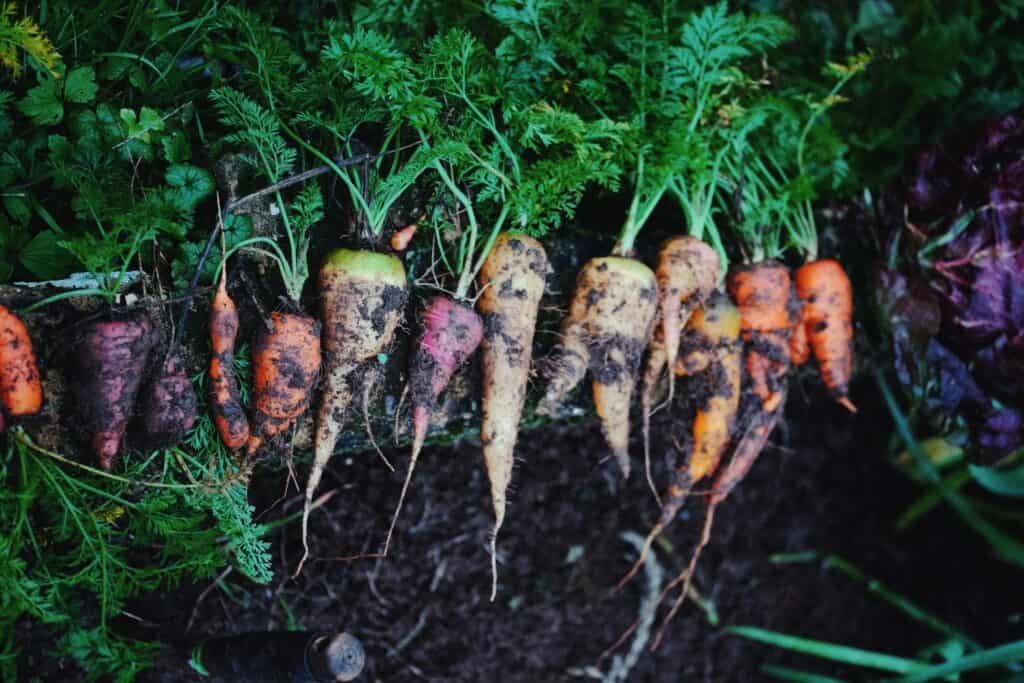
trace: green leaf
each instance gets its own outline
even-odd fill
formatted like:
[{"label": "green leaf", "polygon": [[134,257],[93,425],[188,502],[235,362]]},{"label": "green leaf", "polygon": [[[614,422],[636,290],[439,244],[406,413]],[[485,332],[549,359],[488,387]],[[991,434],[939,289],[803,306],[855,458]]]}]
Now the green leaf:
[{"label": "green leaf", "polygon": [[17,105],[18,110],[38,125],[53,125],[59,123],[64,118],[64,109],[60,97],[60,82],[53,78],[49,78],[29,90],[24,98],[19,101]]},{"label": "green leaf", "polygon": [[3,197],[3,206],[7,213],[14,221],[22,226],[26,226],[32,218],[32,211],[31,206],[27,199],[22,196],[10,195]]},{"label": "green leaf", "polygon": [[59,237],[53,230],[44,230],[36,235],[19,253],[19,260],[25,268],[40,280],[50,280],[64,276],[72,270],[75,264],[75,259],[58,245]]},{"label": "green leaf", "polygon": [[199,202],[211,194],[214,188],[214,180],[211,174],[207,171],[198,167],[185,164],[177,164],[167,168],[166,181],[174,190],[173,195],[176,205],[184,211],[191,212]]},{"label": "green leaf", "polygon": [[142,107],[138,116],[132,109],[124,108],[120,110],[120,117],[125,126],[126,134],[126,139],[136,139],[148,144],[152,141],[151,133],[162,131],[165,126],[164,121],[156,110],[148,107]]},{"label": "green leaf", "polygon": [[969,465],[970,472],[974,479],[982,486],[992,492],[1000,495],[1019,498],[1024,497],[1024,462],[1011,468],[991,467],[985,467],[973,465]]},{"label": "green leaf", "polygon": [[186,162],[191,159],[192,151],[187,138],[183,132],[177,130],[169,135],[162,138],[161,143],[166,161],[171,164],[176,164]]},{"label": "green leaf", "polygon": [[96,96],[98,89],[95,78],[95,71],[91,66],[73,68],[67,75],[64,84],[64,96],[67,101],[82,104],[91,102]]}]

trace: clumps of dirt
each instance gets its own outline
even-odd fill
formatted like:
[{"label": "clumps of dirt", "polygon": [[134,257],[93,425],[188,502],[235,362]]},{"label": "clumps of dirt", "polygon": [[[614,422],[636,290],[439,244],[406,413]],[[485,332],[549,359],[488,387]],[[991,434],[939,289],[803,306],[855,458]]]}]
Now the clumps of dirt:
[{"label": "clumps of dirt", "polygon": [[638,337],[629,337],[619,334],[586,340],[590,356],[589,368],[595,382],[606,384],[615,384],[625,379],[635,377],[643,353],[646,346],[646,340]]}]

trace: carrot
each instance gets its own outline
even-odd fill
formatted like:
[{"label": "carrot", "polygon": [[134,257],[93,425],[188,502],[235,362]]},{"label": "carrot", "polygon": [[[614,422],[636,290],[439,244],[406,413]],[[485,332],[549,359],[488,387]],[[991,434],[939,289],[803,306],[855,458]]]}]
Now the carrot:
[{"label": "carrot", "polygon": [[694,351],[680,358],[676,368],[677,374],[690,375],[702,372],[708,375],[711,388],[698,409],[692,425],[693,445],[688,457],[681,460],[663,500],[660,518],[648,535],[638,558],[631,569],[618,584],[619,589],[629,581],[641,567],[654,540],[675,518],[695,485],[714,473],[730,441],[735,417],[739,404],[741,385],[741,367],[740,318],[738,309],[720,292],[710,297],[704,308],[697,310],[690,319],[688,328],[694,335]]},{"label": "carrot", "polygon": [[592,259],[580,270],[569,312],[561,327],[561,341],[547,375],[548,386],[546,394],[537,410],[539,414],[556,415],[561,402],[582,379],[588,368],[593,376],[592,388],[595,406],[605,437],[626,479],[630,471],[628,448],[630,402],[641,356],[651,337],[655,320],[657,301],[657,285],[654,273],[641,262],[628,258],[611,256]]},{"label": "carrot", "polygon": [[[30,335],[22,320],[5,306],[0,305],[0,399],[7,414],[13,417],[37,414],[41,410],[43,399],[41,379]],[[0,432],[4,428],[0,421]]]},{"label": "carrot", "polygon": [[852,374],[853,356],[852,287],[843,267],[834,259],[820,259],[803,265],[797,272],[795,277],[797,295],[803,303],[801,314],[804,333],[819,365],[823,381],[838,402],[852,412],[856,412],[856,408],[848,397],[848,386]]},{"label": "carrot", "polygon": [[209,324],[212,352],[209,367],[209,394],[214,423],[225,446],[232,450],[237,450],[247,443],[250,435],[250,426],[241,402],[237,375],[235,369],[234,349],[239,327],[239,316],[234,302],[226,288],[226,269],[222,267],[220,281],[210,307]]},{"label": "carrot", "polygon": [[308,408],[313,387],[317,379],[321,363],[320,324],[310,317],[300,313],[274,311],[271,315],[270,327],[263,327],[258,334],[252,352],[252,361],[254,380],[252,428],[247,445],[247,457],[252,457],[265,441],[289,428]]},{"label": "carrot", "polygon": [[749,420],[746,428],[739,440],[728,463],[718,471],[713,480],[701,537],[686,569],[663,589],[659,602],[677,585],[682,584],[681,592],[665,618],[650,648],[654,651],[659,646],[665,630],[680,609],[688,594],[692,577],[702,552],[709,542],[716,508],[725,500],[748,473],[765,446],[767,440],[781,416],[786,390],[784,386],[781,390],[782,399],[775,409],[768,411],[757,409]]},{"label": "carrot", "polygon": [[85,430],[90,434],[91,445],[101,467],[108,471],[112,469],[120,452],[125,429],[131,417],[150,353],[158,338],[150,317],[144,312],[134,312],[120,319],[95,321],[85,330],[75,346],[74,357],[76,377],[73,386]]},{"label": "carrot", "polygon": [[407,298],[406,272],[400,260],[394,256],[366,251],[336,249],[323,260],[319,275],[323,329],[323,342],[325,378],[314,438],[314,459],[307,482],[302,529],[304,553],[296,571],[297,576],[308,554],[307,534],[309,514],[313,497],[344,425],[353,395],[358,393],[352,385],[356,382],[369,389],[380,377],[383,368],[377,356],[389,350],[402,317]]},{"label": "carrot", "polygon": [[810,350],[806,328],[806,323],[803,312],[803,307],[801,307],[791,331],[789,346],[789,352],[790,364],[793,366],[799,366],[804,364],[808,359],[810,355]]},{"label": "carrot", "polygon": [[141,401],[142,407],[142,426],[152,445],[157,445],[164,448],[179,444],[195,423],[197,416],[196,408],[197,398],[180,356],[177,352],[172,351],[162,366],[162,372],[145,387]]},{"label": "carrot", "polygon": [[717,284],[721,271],[719,257],[712,247],[695,237],[687,235],[669,238],[661,246],[656,274],[658,286],[660,323],[650,344],[647,364],[643,376],[641,398],[645,469],[649,485],[658,498],[650,472],[650,420],[655,390],[665,369],[669,368],[669,385],[668,400],[671,401],[674,394],[672,371],[676,363],[682,330],[693,312],[701,305]]},{"label": "carrot", "polygon": [[728,278],[728,290],[740,310],[742,336],[749,348],[746,360],[746,367],[753,393],[759,398],[765,411],[772,411],[781,403],[789,365],[789,344],[792,322],[790,313],[791,283],[788,270],[774,259],[732,268]]},{"label": "carrot", "polygon": [[391,538],[419,455],[426,437],[431,413],[435,407],[437,399],[456,371],[472,354],[480,344],[483,334],[481,318],[467,305],[443,296],[435,296],[427,301],[422,314],[422,331],[415,343],[410,357],[409,380],[412,407],[413,441],[410,463],[384,546],[383,555],[387,554]]},{"label": "carrot", "polygon": [[482,358],[482,416],[481,437],[485,465],[488,473],[495,519],[491,540],[492,580],[491,601],[495,599],[497,587],[496,540],[505,516],[507,491],[511,478],[519,424],[525,400],[531,362],[533,338],[548,265],[546,254],[541,244],[531,236],[504,234],[498,237],[480,273],[481,293],[477,306],[483,321]]},{"label": "carrot", "polygon": [[413,223],[405,227],[394,232],[390,239],[390,244],[392,249],[397,252],[403,251],[406,249],[418,230],[418,223]]}]

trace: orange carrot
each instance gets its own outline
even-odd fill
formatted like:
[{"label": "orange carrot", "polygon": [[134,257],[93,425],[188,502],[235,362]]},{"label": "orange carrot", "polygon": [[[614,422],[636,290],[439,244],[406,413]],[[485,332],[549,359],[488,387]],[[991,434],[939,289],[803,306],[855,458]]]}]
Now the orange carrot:
[{"label": "orange carrot", "polygon": [[789,343],[792,325],[790,310],[791,286],[789,271],[779,262],[768,260],[749,265],[741,265],[731,269],[728,279],[728,289],[740,310],[743,339],[748,346],[746,368],[750,379],[752,392],[760,399],[764,410],[773,411],[781,404],[789,365]]},{"label": "orange carrot", "polygon": [[796,366],[803,365],[808,359],[810,355],[810,349],[807,336],[806,325],[803,308],[801,308],[792,329],[789,344],[789,356],[791,365]]},{"label": "orange carrot", "polygon": [[655,650],[659,646],[665,630],[683,604],[689,592],[690,584],[700,556],[710,539],[715,510],[745,477],[762,451],[782,412],[786,389],[781,389],[782,399],[775,410],[769,411],[757,410],[750,419],[744,432],[738,441],[729,462],[717,472],[713,480],[701,537],[686,569],[663,589],[659,602],[677,585],[682,584],[681,592],[663,621],[650,649]]},{"label": "orange carrot", "polygon": [[7,308],[0,305],[0,399],[7,414],[13,417],[36,414],[41,410],[43,398],[41,380],[30,336],[22,320]]},{"label": "orange carrot", "polygon": [[241,402],[237,377],[234,366],[234,351],[239,325],[238,309],[226,289],[226,270],[222,269],[220,282],[211,305],[209,323],[212,351],[209,367],[210,380],[209,391],[215,425],[225,446],[232,450],[240,449],[249,439],[250,427]]},{"label": "orange carrot", "polygon": [[390,240],[391,248],[395,251],[403,251],[406,249],[418,230],[418,223],[413,223],[403,228],[398,230],[393,233]]},{"label": "orange carrot", "polygon": [[711,246],[691,235],[669,238],[662,244],[655,273],[658,283],[660,325],[656,329],[649,347],[648,359],[643,376],[641,395],[642,423],[645,469],[649,486],[658,499],[650,468],[650,420],[655,392],[665,368],[669,370],[668,400],[671,401],[674,394],[672,371],[676,363],[682,330],[693,312],[699,307],[718,282],[721,268],[718,255]]},{"label": "orange carrot", "polygon": [[820,259],[803,265],[796,273],[796,292],[803,304],[801,316],[806,337],[819,365],[823,381],[838,402],[852,412],[856,412],[856,408],[848,397],[848,386],[852,374],[853,358],[852,287],[843,267],[834,259]]},{"label": "orange carrot", "polygon": [[683,374],[707,373],[712,384],[709,394],[698,409],[692,426],[693,446],[688,457],[682,459],[665,494],[660,518],[648,535],[638,558],[631,569],[618,584],[620,588],[633,577],[642,565],[654,540],[675,518],[695,485],[714,473],[722,456],[729,444],[740,397],[741,383],[741,360],[740,323],[739,310],[722,294],[714,294],[703,308],[697,310],[689,321],[688,328],[696,338],[694,342],[695,350],[681,358],[677,368]]},{"label": "orange carrot", "polygon": [[270,327],[261,329],[253,346],[252,359],[254,382],[252,430],[247,445],[247,457],[252,457],[265,441],[289,428],[308,408],[313,387],[317,379],[321,365],[320,324],[310,317],[302,314],[275,311],[271,314]]}]

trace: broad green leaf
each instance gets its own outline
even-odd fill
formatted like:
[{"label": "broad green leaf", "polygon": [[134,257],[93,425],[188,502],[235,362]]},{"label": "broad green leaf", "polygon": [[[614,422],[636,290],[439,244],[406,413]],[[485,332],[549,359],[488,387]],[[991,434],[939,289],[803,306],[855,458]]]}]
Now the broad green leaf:
[{"label": "broad green leaf", "polygon": [[143,107],[137,115],[133,109],[125,108],[120,110],[120,117],[125,126],[126,139],[136,139],[148,144],[152,141],[151,133],[162,131],[164,127],[164,122],[158,112],[148,107]]},{"label": "broad green leaf", "polygon": [[175,202],[179,208],[185,211],[191,211],[203,199],[211,194],[214,188],[214,181],[212,175],[206,170],[188,164],[177,164],[167,168],[166,181],[174,190]]},{"label": "broad green leaf", "polygon": [[1011,468],[989,467],[970,465],[969,470],[974,479],[982,486],[992,492],[1001,495],[1011,497],[1024,497],[1024,462]]},{"label": "broad green leaf", "polygon": [[64,85],[64,96],[67,101],[82,104],[91,102],[96,96],[98,89],[95,79],[95,71],[91,66],[73,68],[67,75]]},{"label": "broad green leaf", "polygon": [[19,253],[19,260],[26,269],[41,280],[51,280],[65,275],[72,270],[75,264],[75,259],[58,245],[58,236],[53,230],[44,230],[37,234]]},{"label": "broad green leaf", "polygon": [[171,164],[177,164],[190,161],[192,151],[187,138],[181,131],[176,130],[169,135],[162,138],[161,143],[166,161]]},{"label": "broad green leaf", "polygon": [[3,196],[3,206],[9,216],[17,223],[23,226],[27,225],[31,219],[32,215],[32,210],[30,204],[26,198],[22,196],[13,195]]},{"label": "broad green leaf", "polygon": [[24,98],[19,101],[17,105],[18,110],[38,125],[53,125],[58,123],[63,119],[64,109],[60,97],[60,81],[53,78],[48,78],[29,90]]}]

